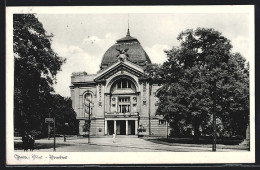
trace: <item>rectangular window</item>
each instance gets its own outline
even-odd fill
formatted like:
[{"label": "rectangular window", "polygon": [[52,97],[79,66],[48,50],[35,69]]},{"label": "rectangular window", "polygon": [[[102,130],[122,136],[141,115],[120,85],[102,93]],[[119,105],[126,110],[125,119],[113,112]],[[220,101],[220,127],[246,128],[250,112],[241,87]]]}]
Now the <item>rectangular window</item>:
[{"label": "rectangular window", "polygon": [[128,81],[128,88],[131,88],[131,81]]},{"label": "rectangular window", "polygon": [[122,97],[124,98],[119,98],[119,102],[122,103],[120,102],[125,103],[129,103],[130,101],[130,97]]},{"label": "rectangular window", "polygon": [[120,97],[119,99],[118,97],[119,104],[118,102],[119,106],[119,111],[122,113],[126,113],[131,111],[131,108],[130,97]]},{"label": "rectangular window", "polygon": [[122,88],[127,88],[127,85],[128,81],[124,79],[122,81]]},{"label": "rectangular window", "polygon": [[131,81],[126,79],[122,79],[118,81],[117,84],[117,88],[131,88]]},{"label": "rectangular window", "polygon": [[121,85],[122,82],[120,80],[117,84],[117,85],[118,88],[122,88],[122,83]]},{"label": "rectangular window", "polygon": [[119,105],[120,114],[121,113],[126,113],[131,111],[130,108],[131,108],[130,105],[124,105],[123,104]]}]

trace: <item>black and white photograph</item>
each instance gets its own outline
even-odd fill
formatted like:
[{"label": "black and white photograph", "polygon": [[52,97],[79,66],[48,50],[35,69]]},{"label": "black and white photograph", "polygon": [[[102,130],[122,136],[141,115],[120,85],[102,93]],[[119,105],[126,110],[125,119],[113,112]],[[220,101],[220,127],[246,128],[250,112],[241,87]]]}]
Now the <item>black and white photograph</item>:
[{"label": "black and white photograph", "polygon": [[7,109],[6,144],[7,161],[9,165],[36,164],[122,164],[201,163],[255,163],[255,112],[254,33],[254,5],[224,6],[92,6],[70,7],[7,7],[6,65]]}]

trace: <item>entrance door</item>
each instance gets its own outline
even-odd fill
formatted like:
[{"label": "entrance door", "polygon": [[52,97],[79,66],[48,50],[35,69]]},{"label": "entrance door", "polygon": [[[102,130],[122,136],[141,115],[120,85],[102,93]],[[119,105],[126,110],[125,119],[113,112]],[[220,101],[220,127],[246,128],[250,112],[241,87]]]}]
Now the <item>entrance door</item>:
[{"label": "entrance door", "polygon": [[135,135],[135,120],[128,120],[128,134],[131,135]]},{"label": "entrance door", "polygon": [[108,131],[108,135],[110,135],[114,134],[114,121],[112,120],[108,120],[107,123],[108,129],[107,133]]},{"label": "entrance door", "polygon": [[118,120],[116,121],[117,127],[117,135],[126,135],[126,121],[124,120]]}]

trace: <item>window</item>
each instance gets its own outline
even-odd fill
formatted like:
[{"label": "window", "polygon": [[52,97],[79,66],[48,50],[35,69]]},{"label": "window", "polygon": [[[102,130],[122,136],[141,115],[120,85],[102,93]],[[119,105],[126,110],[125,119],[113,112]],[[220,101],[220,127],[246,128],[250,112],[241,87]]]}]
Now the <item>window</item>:
[{"label": "window", "polygon": [[119,109],[121,113],[125,113],[130,112],[130,105],[119,104]]},{"label": "window", "polygon": [[84,103],[87,104],[87,103],[92,102],[92,94],[90,93],[86,93],[84,97]]},{"label": "window", "polygon": [[84,95],[83,104],[83,113],[85,118],[85,113],[88,114],[90,110],[89,109],[89,104],[91,104],[92,100],[92,94],[91,93],[87,93]]},{"label": "window", "polygon": [[119,100],[119,112],[123,113],[130,112],[131,111],[130,102],[130,97],[121,97],[117,100]]},{"label": "window", "polygon": [[123,103],[130,102],[130,97],[126,97],[122,98],[119,98],[119,102],[125,102]]},{"label": "window", "polygon": [[166,120],[159,120],[159,125],[166,125]]},{"label": "window", "polygon": [[117,83],[117,87],[120,88],[131,88],[131,81],[127,79],[123,78],[125,79],[120,79]]}]

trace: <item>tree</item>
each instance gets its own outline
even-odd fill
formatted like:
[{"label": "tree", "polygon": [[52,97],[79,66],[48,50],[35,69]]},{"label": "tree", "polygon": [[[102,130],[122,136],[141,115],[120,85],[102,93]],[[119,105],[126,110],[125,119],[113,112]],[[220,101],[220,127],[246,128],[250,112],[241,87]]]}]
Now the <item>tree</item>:
[{"label": "tree", "polygon": [[[51,111],[51,116],[55,117],[56,123],[56,133],[59,134],[74,134],[78,134],[78,121],[76,118],[76,113],[71,106],[72,106],[72,102],[70,98],[65,98],[57,94],[53,94],[52,97],[52,104],[50,105]],[[69,124],[65,126],[65,123],[67,123]]]},{"label": "tree", "polygon": [[162,86],[157,94],[159,101],[159,105],[157,110],[157,114],[163,114],[167,120],[172,120],[171,126],[174,130],[175,135],[183,135],[188,134],[191,127],[194,131],[194,140],[198,140],[201,133],[208,135],[212,133],[212,127],[213,113],[216,113],[218,126],[218,133],[220,134],[226,131],[240,136],[244,133],[248,122],[249,110],[249,80],[248,63],[246,66],[246,60],[239,54],[235,54],[231,53],[232,45],[228,39],[221,35],[221,33],[213,29],[198,28],[194,31],[189,29],[181,33],[177,38],[180,42],[180,47],[173,47],[170,51],[165,51],[167,56],[167,60],[158,70],[158,66],[155,70],[151,69],[150,72],[155,72],[156,82],[159,76]]},{"label": "tree", "polygon": [[54,91],[52,86],[55,82],[56,73],[61,70],[61,65],[66,61],[55,53],[51,47],[51,37],[53,36],[46,35],[46,31],[44,30],[43,26],[33,14],[15,14],[13,17],[13,41],[14,63],[14,127],[22,132],[26,130],[42,130],[44,123],[44,118],[48,116],[49,111],[49,107],[52,101],[51,93],[55,92]]}]

